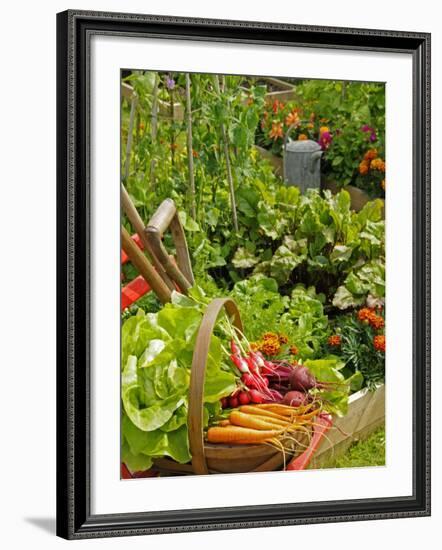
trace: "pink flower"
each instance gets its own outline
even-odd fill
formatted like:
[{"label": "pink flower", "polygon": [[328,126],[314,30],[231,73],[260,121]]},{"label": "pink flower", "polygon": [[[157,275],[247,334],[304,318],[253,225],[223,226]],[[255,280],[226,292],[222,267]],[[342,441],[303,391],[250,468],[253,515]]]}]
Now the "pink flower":
[{"label": "pink flower", "polygon": [[323,150],[328,148],[331,143],[332,139],[330,132],[326,131],[322,132],[319,138],[318,143],[321,147]]}]

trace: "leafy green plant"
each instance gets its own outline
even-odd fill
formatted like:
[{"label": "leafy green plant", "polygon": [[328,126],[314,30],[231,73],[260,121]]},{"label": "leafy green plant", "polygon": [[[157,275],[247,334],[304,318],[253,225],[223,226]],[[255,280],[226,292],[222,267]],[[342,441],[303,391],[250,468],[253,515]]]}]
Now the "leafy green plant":
[{"label": "leafy green plant", "polygon": [[383,311],[379,310],[375,311],[365,308],[356,313],[339,316],[334,320],[330,328],[334,333],[337,340],[330,339],[328,347],[324,350],[332,351],[342,359],[348,372],[360,372],[364,379],[364,383],[368,388],[373,389],[380,383],[384,383],[385,371],[385,337],[383,333],[384,322]]}]

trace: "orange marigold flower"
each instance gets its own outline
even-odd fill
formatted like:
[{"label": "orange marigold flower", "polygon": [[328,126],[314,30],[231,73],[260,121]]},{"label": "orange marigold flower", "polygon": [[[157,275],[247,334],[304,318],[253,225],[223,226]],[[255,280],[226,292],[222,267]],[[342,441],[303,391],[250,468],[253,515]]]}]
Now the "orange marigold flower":
[{"label": "orange marigold flower", "polygon": [[328,344],[331,346],[335,347],[339,347],[341,344],[341,336],[339,335],[331,335],[328,339]]},{"label": "orange marigold flower", "polygon": [[298,355],[299,353],[299,348],[298,350],[297,346],[293,345],[290,348],[290,354],[294,355]]},{"label": "orange marigold flower", "polygon": [[359,167],[359,172],[361,175],[365,175],[368,173],[369,169],[369,162],[364,160],[360,162]]},{"label": "orange marigold flower", "polygon": [[273,356],[277,355],[280,351],[280,345],[278,340],[265,340],[262,344],[260,348],[260,349],[265,355],[269,356]]},{"label": "orange marigold flower", "polygon": [[381,182],[381,186],[384,191],[385,191],[385,180],[384,178]]},{"label": "orange marigold flower", "polygon": [[267,332],[262,335],[262,340],[279,340],[279,338],[277,334],[273,332]]},{"label": "orange marigold flower", "polygon": [[280,345],[281,344],[287,344],[288,342],[288,338],[287,336],[283,334],[279,334],[278,337]]},{"label": "orange marigold flower", "polygon": [[319,133],[320,135],[326,132],[330,132],[329,128],[326,126],[322,126],[321,128],[320,126]]},{"label": "orange marigold flower", "polygon": [[300,123],[300,119],[297,111],[294,110],[288,114],[285,120],[286,125],[289,126],[294,124],[298,124]]},{"label": "orange marigold flower", "polygon": [[384,327],[385,323],[383,317],[379,316],[374,313],[370,317],[369,321],[370,325],[376,330],[378,330]]},{"label": "orange marigold flower", "polygon": [[371,149],[367,151],[364,156],[364,160],[370,161],[376,158],[378,154],[378,153],[377,149]]},{"label": "orange marigold flower", "polygon": [[360,322],[370,322],[370,320],[374,313],[374,309],[365,307],[359,310],[357,315]]},{"label": "orange marigold flower", "polygon": [[384,335],[376,335],[373,340],[373,342],[374,348],[378,351],[385,352],[386,348],[386,340]]},{"label": "orange marigold flower", "polygon": [[378,158],[374,158],[376,159],[371,160],[370,164],[370,168],[381,172],[385,172],[385,163],[382,159]]},{"label": "orange marigold flower", "polygon": [[300,135],[299,133],[298,140],[301,141],[308,140],[308,136],[306,134],[302,133]]},{"label": "orange marigold flower", "polygon": [[261,342],[257,341],[255,342],[250,342],[250,349],[255,352],[260,350],[261,344]]},{"label": "orange marigold flower", "polygon": [[272,122],[272,127],[269,133],[269,137],[274,139],[275,140],[283,137],[283,127],[281,122]]}]

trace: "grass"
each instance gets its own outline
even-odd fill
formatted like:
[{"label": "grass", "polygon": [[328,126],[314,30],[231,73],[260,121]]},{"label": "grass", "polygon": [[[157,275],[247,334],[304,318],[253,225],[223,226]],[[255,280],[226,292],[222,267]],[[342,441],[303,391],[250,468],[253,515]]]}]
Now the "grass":
[{"label": "grass", "polygon": [[320,467],[321,469],[330,468],[348,468],[357,467],[378,466],[385,465],[385,428],[382,427],[371,434],[368,438],[363,441],[357,442],[351,445],[344,455],[335,458],[331,458]]}]

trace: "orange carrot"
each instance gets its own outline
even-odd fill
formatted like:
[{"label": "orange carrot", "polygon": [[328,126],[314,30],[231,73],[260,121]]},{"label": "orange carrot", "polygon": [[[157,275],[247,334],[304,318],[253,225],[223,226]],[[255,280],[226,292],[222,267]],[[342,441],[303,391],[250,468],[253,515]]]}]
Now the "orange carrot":
[{"label": "orange carrot", "polygon": [[224,427],[212,427],[208,429],[207,436],[208,441],[212,443],[259,443],[277,436],[280,432],[277,430],[258,430],[237,426],[228,426]]},{"label": "orange carrot", "polygon": [[233,425],[260,430],[285,429],[277,424],[273,423],[269,417],[265,419],[256,415],[248,414],[242,412],[236,411],[232,411],[229,417],[230,421]]},{"label": "orange carrot", "polygon": [[219,421],[217,425],[220,426],[227,426],[231,425],[231,424],[230,420],[226,419]]},{"label": "orange carrot", "polygon": [[262,416],[267,416],[280,421],[286,423],[288,422],[287,417],[278,414],[271,411],[267,409],[264,409],[257,405],[246,405],[239,408],[240,411],[249,414],[256,414]]},{"label": "orange carrot", "polygon": [[311,406],[301,407],[292,407],[288,405],[278,404],[263,404],[259,406],[262,407],[270,411],[285,417],[289,417],[298,416],[311,409]]}]

